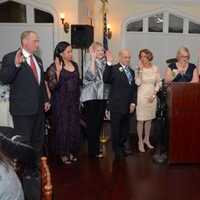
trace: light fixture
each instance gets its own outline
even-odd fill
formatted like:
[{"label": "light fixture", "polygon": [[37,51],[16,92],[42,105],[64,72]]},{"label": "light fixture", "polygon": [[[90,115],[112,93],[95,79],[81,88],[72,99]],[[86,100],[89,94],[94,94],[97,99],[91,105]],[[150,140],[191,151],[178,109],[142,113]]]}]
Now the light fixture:
[{"label": "light fixture", "polygon": [[108,39],[111,39],[112,37],[112,33],[110,24],[107,24],[107,35]]},{"label": "light fixture", "polygon": [[69,28],[70,26],[68,22],[65,22],[65,15],[66,14],[62,13],[60,15],[61,22],[63,26],[63,28],[66,34],[67,33],[69,32]]}]

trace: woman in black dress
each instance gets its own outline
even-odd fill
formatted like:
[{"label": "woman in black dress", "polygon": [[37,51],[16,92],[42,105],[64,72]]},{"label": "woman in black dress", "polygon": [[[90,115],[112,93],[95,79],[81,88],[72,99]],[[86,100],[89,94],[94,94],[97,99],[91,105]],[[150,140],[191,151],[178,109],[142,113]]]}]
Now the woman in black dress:
[{"label": "woman in black dress", "polygon": [[189,62],[190,57],[190,53],[188,49],[189,48],[183,47],[178,50],[177,55],[176,57],[177,61],[176,63],[171,63],[168,67],[165,76],[165,82],[169,83],[172,82],[199,82],[199,78],[197,69],[195,65]]},{"label": "woman in black dress", "polygon": [[54,62],[47,70],[47,84],[49,88],[51,96],[51,100],[53,121],[53,130],[55,133],[55,148],[57,155],[59,155],[63,163],[68,164],[74,161],[77,161],[77,155],[79,151],[80,145],[80,115],[79,108],[80,100],[79,102],[80,94],[80,81],[79,77],[78,66],[72,59],[72,49],[69,43],[63,41],[57,44],[54,54]]}]

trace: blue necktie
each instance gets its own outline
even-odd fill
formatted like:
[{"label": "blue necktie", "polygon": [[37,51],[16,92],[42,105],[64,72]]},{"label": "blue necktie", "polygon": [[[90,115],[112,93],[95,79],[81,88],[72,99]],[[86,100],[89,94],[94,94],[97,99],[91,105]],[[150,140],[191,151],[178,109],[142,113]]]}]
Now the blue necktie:
[{"label": "blue necktie", "polygon": [[128,67],[126,67],[128,66],[124,67],[124,70],[128,80],[128,81],[131,86],[133,78],[131,73]]}]

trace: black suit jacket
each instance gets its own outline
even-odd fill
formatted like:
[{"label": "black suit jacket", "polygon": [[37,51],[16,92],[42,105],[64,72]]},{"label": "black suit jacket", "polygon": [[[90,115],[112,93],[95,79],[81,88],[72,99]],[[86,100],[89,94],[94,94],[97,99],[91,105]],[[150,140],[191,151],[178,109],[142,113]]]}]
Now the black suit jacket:
[{"label": "black suit jacket", "polygon": [[30,115],[37,114],[44,111],[44,102],[49,100],[48,99],[44,80],[44,74],[42,62],[40,58],[36,56],[35,57],[40,68],[41,72],[41,78],[40,85],[35,78],[31,68],[26,61],[22,63],[20,67],[17,68],[15,65],[15,58],[17,50],[6,55],[5,55],[2,61],[2,67],[0,71],[0,81],[5,84],[10,84],[10,111],[12,115]]},{"label": "black suit jacket", "polygon": [[111,84],[110,99],[110,108],[111,112],[115,112],[123,114],[128,114],[129,112],[130,103],[132,103],[136,104],[137,98],[137,87],[134,80],[135,75],[133,70],[130,67],[129,69],[132,75],[133,79],[131,86],[128,81],[128,79],[123,69],[121,71],[122,67],[118,62],[118,64],[110,66],[107,65],[104,71],[103,78],[104,82],[108,84]]}]

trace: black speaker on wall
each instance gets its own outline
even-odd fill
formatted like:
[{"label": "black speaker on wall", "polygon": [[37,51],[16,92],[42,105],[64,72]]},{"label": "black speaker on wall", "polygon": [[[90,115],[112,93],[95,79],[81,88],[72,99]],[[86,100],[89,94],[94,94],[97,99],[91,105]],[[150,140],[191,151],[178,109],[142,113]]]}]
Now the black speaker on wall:
[{"label": "black speaker on wall", "polygon": [[88,49],[89,47],[92,43],[94,39],[94,30],[93,26],[89,25],[71,25],[71,44],[73,48],[82,49]]}]

